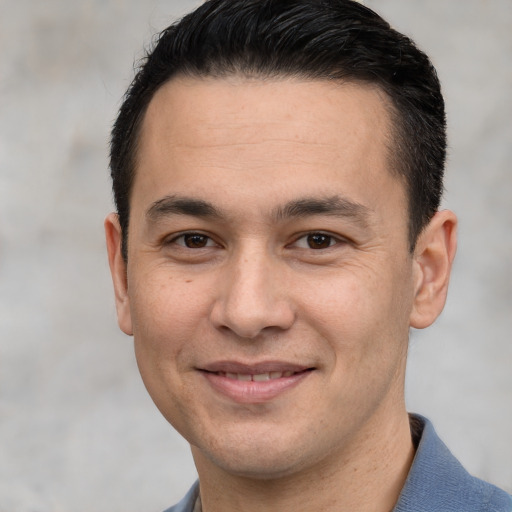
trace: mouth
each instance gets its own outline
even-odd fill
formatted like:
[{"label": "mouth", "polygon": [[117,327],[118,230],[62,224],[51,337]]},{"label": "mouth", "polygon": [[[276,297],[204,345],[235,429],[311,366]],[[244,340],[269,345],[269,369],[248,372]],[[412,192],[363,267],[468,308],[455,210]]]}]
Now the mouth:
[{"label": "mouth", "polygon": [[300,372],[286,371],[274,371],[272,372],[268,372],[256,374],[244,373],[217,372],[216,374],[227,378],[235,380],[248,382],[249,381],[258,382],[262,382],[271,380],[278,379],[285,377],[290,377],[296,373]]},{"label": "mouth", "polygon": [[243,365],[236,363],[216,363],[200,370],[214,391],[238,403],[264,403],[273,399],[297,386],[313,373],[316,368],[279,363],[266,363],[255,365]]}]

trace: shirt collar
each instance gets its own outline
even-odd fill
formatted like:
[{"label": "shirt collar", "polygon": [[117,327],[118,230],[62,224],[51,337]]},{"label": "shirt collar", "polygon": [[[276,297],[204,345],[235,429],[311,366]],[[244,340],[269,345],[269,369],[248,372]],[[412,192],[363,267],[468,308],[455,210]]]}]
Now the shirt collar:
[{"label": "shirt collar", "polygon": [[437,435],[430,421],[420,415],[411,415],[411,421],[420,432],[420,437],[415,457],[398,501],[393,512],[432,512],[436,511],[451,512],[459,512],[464,510],[479,511],[511,511],[511,502],[509,496],[504,492],[495,487],[469,475]]}]

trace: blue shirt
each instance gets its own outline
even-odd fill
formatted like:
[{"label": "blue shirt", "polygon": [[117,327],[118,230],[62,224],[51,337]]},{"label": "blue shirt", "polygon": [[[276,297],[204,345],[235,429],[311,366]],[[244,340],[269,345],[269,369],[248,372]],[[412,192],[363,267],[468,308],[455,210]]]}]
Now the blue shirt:
[{"label": "blue shirt", "polygon": [[[462,466],[438,437],[431,423],[425,418],[417,415],[413,417],[420,430],[416,433],[419,437],[417,450],[412,466],[393,512],[512,512],[512,497],[505,492],[494,486],[470,475]],[[199,486],[197,481],[184,498],[176,505],[164,512],[192,512],[199,492]]]}]

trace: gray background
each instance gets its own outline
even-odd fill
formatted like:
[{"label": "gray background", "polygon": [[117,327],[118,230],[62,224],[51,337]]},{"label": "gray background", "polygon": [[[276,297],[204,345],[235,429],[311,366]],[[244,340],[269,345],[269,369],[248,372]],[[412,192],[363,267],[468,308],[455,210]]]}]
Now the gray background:
[{"label": "gray background", "polygon": [[[132,75],[132,62],[142,56],[142,47],[158,31],[198,2],[153,0],[44,0],[0,0],[0,512],[91,511],[158,511],[178,500],[195,477],[187,446],[162,419],[142,387],[134,361],[131,339],[118,333],[101,223],[111,207],[106,155],[109,127]],[[396,27],[410,35],[432,56],[441,77],[448,106],[451,145],[444,203],[460,215],[460,247],[447,308],[435,328],[413,333],[408,378],[408,408],[431,416],[443,438],[470,471],[512,491],[512,170],[512,0],[369,0],[365,3],[383,13]]]}]

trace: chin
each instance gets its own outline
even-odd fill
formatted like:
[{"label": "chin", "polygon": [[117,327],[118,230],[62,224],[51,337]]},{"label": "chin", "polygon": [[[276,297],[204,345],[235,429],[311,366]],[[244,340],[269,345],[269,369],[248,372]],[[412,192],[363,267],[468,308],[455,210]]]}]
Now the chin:
[{"label": "chin", "polygon": [[203,465],[213,465],[225,472],[239,477],[257,480],[274,480],[283,478],[301,471],[307,466],[315,463],[313,454],[309,454],[304,450],[300,442],[287,442],[285,446],[274,438],[260,435],[261,443],[255,443],[256,436],[242,440],[217,440],[208,446],[192,447],[193,455],[198,468]]},{"label": "chin", "polygon": [[259,457],[258,459],[244,460],[240,458],[224,457],[218,457],[212,460],[213,463],[229,474],[244,478],[255,480],[274,480],[284,478],[297,472],[304,466],[296,461],[287,459],[283,460],[282,454],[273,454],[266,457]]}]

